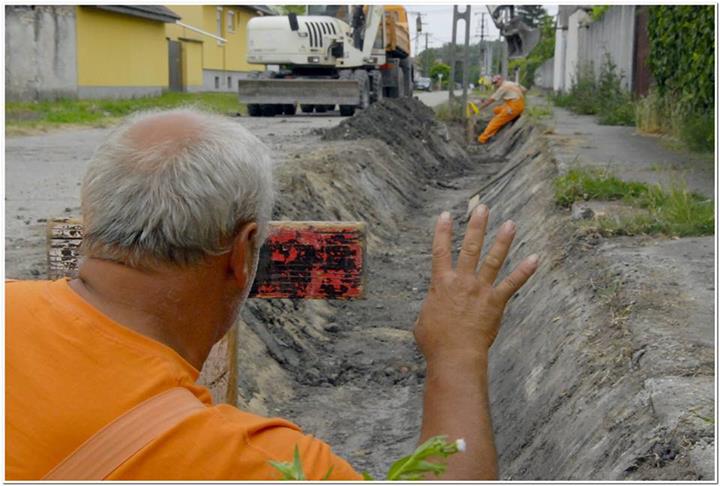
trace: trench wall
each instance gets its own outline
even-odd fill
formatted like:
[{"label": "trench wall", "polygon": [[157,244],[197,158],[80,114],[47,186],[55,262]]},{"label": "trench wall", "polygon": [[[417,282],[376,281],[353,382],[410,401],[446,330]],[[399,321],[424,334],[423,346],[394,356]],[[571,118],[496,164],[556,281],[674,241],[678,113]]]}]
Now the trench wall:
[{"label": "trench wall", "polygon": [[[489,161],[502,161],[509,172],[481,193],[479,200],[492,208],[493,216],[486,245],[490,245],[501,222],[513,218],[520,230],[503,272],[532,252],[541,254],[540,270],[509,304],[502,328],[490,355],[491,403],[502,480],[632,480],[638,468],[646,468],[644,479],[677,479],[697,477],[691,464],[680,471],[662,467],[676,456],[662,456],[679,449],[662,437],[683,434],[654,409],[651,384],[663,380],[662,372],[638,365],[637,331],[629,326],[624,312],[628,307],[608,270],[612,265],[600,250],[600,238],[577,233],[568,215],[554,207],[552,181],[558,174],[557,165],[540,132],[523,118],[500,133],[487,152],[478,153]],[[287,164],[278,171],[280,198],[274,219],[362,219],[370,226],[369,251],[401,246],[395,228],[422,200],[417,196],[427,182],[443,174],[458,177],[476,172],[478,162],[471,160],[443,125],[411,116],[417,107],[382,103],[332,130],[329,142],[296,164]],[[335,337],[326,330],[338,308],[329,302],[250,301],[239,326],[238,403],[263,414],[280,401],[293,399],[295,384],[343,386],[343,376],[336,376],[337,363],[327,360],[325,353]],[[398,126],[389,128],[378,121],[392,114]],[[660,462],[647,463],[655,454]]]},{"label": "trench wall", "polygon": [[[545,480],[711,479],[712,465],[693,461],[693,443],[713,442],[712,427],[693,416],[692,410],[704,403],[707,415],[712,414],[712,347],[700,347],[673,324],[668,324],[673,340],[647,334],[647,325],[640,327],[643,294],[630,295],[626,289],[629,274],[638,271],[605,250],[606,245],[597,234],[580,232],[567,214],[554,205],[552,179],[558,175],[557,165],[541,134],[522,119],[494,142],[490,153],[507,159],[506,166],[518,165],[514,173],[483,192],[480,199],[494,209],[496,223],[513,218],[520,230],[505,270],[517,262],[515,254],[541,253],[541,263],[537,273],[510,303],[499,335],[491,350],[490,363],[492,413],[502,479]],[[648,346],[660,349],[652,359],[662,361],[662,366],[640,362]],[[685,393],[672,399],[659,390],[657,383],[673,383],[669,389],[682,389]],[[629,241],[630,248],[638,248],[641,243]],[[657,332],[666,325],[656,321]]]}]

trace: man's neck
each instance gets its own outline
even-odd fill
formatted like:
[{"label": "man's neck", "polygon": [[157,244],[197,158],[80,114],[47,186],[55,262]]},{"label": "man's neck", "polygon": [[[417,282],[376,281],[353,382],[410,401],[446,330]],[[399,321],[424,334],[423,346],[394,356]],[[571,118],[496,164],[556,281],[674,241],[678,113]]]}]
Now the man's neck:
[{"label": "man's neck", "polygon": [[188,268],[166,268],[149,271],[139,270],[120,264],[98,259],[89,258],[81,265],[79,278],[70,282],[71,288],[90,304],[116,322],[172,348],[197,369],[201,368],[213,344],[220,339],[229,326],[227,321],[233,314],[233,297],[225,295],[227,291],[222,280],[222,262],[210,262]]}]

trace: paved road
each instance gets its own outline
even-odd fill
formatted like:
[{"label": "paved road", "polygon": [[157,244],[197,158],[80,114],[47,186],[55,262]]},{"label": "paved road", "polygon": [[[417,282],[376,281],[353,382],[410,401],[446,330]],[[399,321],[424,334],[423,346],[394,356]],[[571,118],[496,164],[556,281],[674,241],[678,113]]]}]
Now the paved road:
[{"label": "paved road", "polygon": [[422,102],[431,107],[436,106],[448,100],[448,91],[434,91],[432,92],[416,91],[415,94]]},{"label": "paved road", "polygon": [[638,133],[633,127],[600,125],[594,116],[575,114],[567,110],[553,107],[553,120],[547,123],[554,128],[553,133],[548,135],[557,157],[560,162],[567,165],[579,164],[585,166],[595,166],[609,169],[625,180],[633,180],[650,183],[658,183],[666,187],[671,187],[679,182],[686,183],[689,189],[709,197],[714,197],[714,165],[712,159],[695,154],[667,149],[661,142],[660,137]]},{"label": "paved road", "polygon": [[[107,135],[109,128],[74,128],[36,135],[6,138],[5,157],[6,195],[5,225],[6,233],[6,276],[13,278],[30,278],[45,273],[44,246],[46,219],[63,216],[80,216],[80,185],[87,163],[95,149]],[[317,130],[337,126],[344,118],[337,112],[325,114],[302,114],[269,118],[240,117],[236,120],[257,136],[272,149],[279,163],[283,163],[288,153],[294,153],[304,149],[311,150],[318,137]],[[418,98],[429,106],[435,106],[448,98],[446,92],[417,92]]]}]

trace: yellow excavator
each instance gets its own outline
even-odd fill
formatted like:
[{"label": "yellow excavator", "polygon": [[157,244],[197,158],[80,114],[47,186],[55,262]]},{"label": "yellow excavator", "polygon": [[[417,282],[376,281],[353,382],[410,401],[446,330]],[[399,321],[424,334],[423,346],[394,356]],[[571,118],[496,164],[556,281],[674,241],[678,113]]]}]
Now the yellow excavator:
[{"label": "yellow excavator", "polygon": [[350,116],[384,97],[394,98],[411,96],[413,87],[413,68],[407,11],[401,6],[364,5],[308,5],[304,15],[293,14],[252,18],[248,24],[248,62],[275,68],[257,72],[253,77],[239,82],[239,102],[247,104],[250,116],[273,116],[279,114],[294,115],[298,107],[304,113],[329,111],[338,106],[342,116]]}]

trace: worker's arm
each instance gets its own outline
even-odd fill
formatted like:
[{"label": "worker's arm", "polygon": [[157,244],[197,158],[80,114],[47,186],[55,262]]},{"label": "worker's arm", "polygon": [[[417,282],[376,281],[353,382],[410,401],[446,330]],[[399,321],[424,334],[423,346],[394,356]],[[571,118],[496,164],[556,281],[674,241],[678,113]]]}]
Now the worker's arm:
[{"label": "worker's arm", "polygon": [[481,110],[485,108],[495,102],[495,100],[491,97],[483,101],[479,107],[480,111]]},{"label": "worker's arm", "polygon": [[497,475],[497,464],[490,413],[488,389],[488,352],[498,332],[505,306],[512,296],[536,270],[539,259],[535,254],[522,262],[499,285],[493,285],[505,260],[515,233],[514,223],[508,222],[499,229],[494,243],[478,272],[476,269],[479,261],[488,219],[488,209],[480,205],[472,214],[455,269],[452,265],[452,222],[448,213],[443,213],[436,224],[432,255],[432,270],[431,285],[416,324],[415,337],[427,363],[421,436],[420,443],[435,435],[446,435],[451,441],[462,437],[466,442],[466,451],[451,456],[443,480],[495,479]]}]

